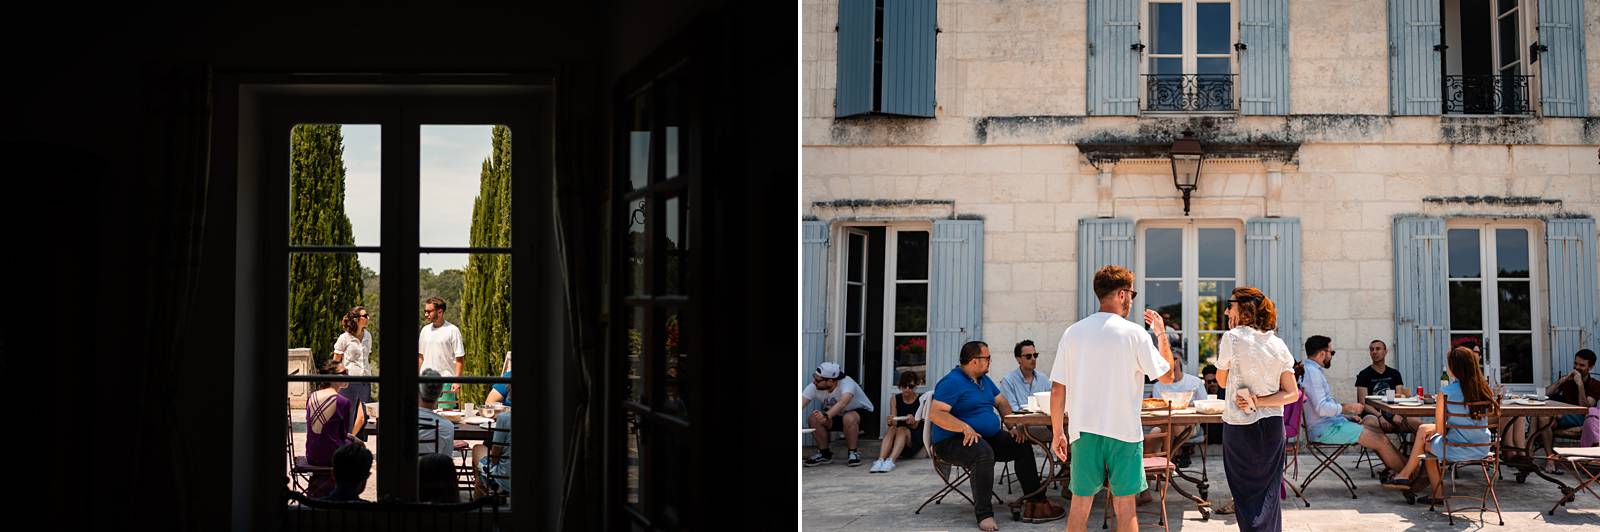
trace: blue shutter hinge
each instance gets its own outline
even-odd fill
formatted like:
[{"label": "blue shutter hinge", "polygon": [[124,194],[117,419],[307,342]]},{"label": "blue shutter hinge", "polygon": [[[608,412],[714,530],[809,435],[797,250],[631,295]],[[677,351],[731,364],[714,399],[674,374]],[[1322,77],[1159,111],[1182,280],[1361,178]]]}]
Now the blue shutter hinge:
[{"label": "blue shutter hinge", "polygon": [[1242,42],[1236,42],[1233,46],[1236,51],[1246,51],[1247,47],[1246,43]]},{"label": "blue shutter hinge", "polygon": [[1144,44],[1137,42],[1130,45],[1130,50],[1142,53],[1145,48]]}]

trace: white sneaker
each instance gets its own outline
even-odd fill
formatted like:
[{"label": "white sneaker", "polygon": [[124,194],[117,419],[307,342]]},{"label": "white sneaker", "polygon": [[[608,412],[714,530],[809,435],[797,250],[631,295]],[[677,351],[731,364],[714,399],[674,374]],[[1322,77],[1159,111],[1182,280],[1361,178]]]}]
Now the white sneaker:
[{"label": "white sneaker", "polygon": [[884,472],[883,468],[884,464],[884,460],[880,459],[875,461],[869,471],[869,473],[880,473]]},{"label": "white sneaker", "polygon": [[896,466],[895,462],[891,460],[884,460],[882,470],[879,472],[886,473],[891,472]]}]

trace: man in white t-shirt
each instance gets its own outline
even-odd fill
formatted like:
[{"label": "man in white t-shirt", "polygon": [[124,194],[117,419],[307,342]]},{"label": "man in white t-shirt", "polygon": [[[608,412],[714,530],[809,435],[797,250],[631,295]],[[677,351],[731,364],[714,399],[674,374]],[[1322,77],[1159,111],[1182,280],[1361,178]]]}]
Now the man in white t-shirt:
[{"label": "man in white t-shirt", "polygon": [[[460,328],[444,320],[446,302],[439,297],[430,297],[425,302],[424,308],[425,318],[430,322],[422,327],[418,337],[419,372],[426,369],[433,369],[443,376],[461,376],[465,351]],[[447,403],[456,401],[455,393],[459,388],[459,383],[450,383],[447,392],[442,400]]]},{"label": "man in white t-shirt", "polygon": [[[1140,401],[1146,376],[1170,384],[1173,359],[1162,316],[1152,310],[1145,310],[1144,318],[1159,341],[1159,350],[1143,327],[1126,319],[1137,293],[1132,290],[1134,275],[1121,266],[1105,266],[1095,273],[1093,285],[1100,311],[1068,327],[1061,336],[1051,375],[1053,452],[1064,461],[1071,446],[1071,490],[1073,494],[1067,527],[1068,531],[1085,531],[1095,495],[1108,480],[1119,530],[1138,530],[1134,496],[1147,488],[1143,468],[1143,434],[1140,418]],[[1063,411],[1068,419],[1064,427]]]},{"label": "man in white t-shirt", "polygon": [[801,392],[801,409],[814,401],[820,401],[822,407],[811,415],[808,422],[817,446],[817,452],[803,462],[808,467],[831,463],[832,455],[828,438],[830,430],[840,428],[844,434],[848,449],[847,464],[851,467],[859,466],[861,462],[857,448],[861,411],[874,412],[874,406],[860,387],[852,378],[843,374],[839,364],[832,362],[822,362],[812,377],[812,383]]}]

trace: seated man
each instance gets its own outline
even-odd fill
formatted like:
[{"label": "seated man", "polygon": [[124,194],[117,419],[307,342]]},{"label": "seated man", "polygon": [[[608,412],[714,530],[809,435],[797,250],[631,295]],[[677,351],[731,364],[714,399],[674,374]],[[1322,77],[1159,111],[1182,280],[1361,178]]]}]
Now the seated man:
[{"label": "seated man", "polygon": [[[1206,393],[1204,381],[1198,377],[1183,372],[1185,359],[1175,353],[1173,365],[1168,374],[1173,380],[1171,384],[1158,381],[1152,385],[1152,398],[1162,398],[1163,392],[1180,392],[1189,393],[1191,398],[1190,406],[1197,400],[1205,399]],[[1175,428],[1176,433],[1173,438],[1173,442],[1181,447],[1174,453],[1173,461],[1179,468],[1188,467],[1194,444],[1202,443],[1204,436],[1196,430],[1197,425],[1188,425]],[[1146,438],[1147,443],[1151,442],[1160,435],[1160,429],[1154,429]]]},{"label": "seated man", "polygon": [[[511,445],[512,411],[508,409],[497,416],[493,426],[495,429],[491,438],[491,445],[475,444],[472,448],[472,455],[478,471],[478,481],[475,485],[474,492],[478,497],[497,492],[510,493],[512,489],[510,479],[512,473],[511,462]],[[511,398],[511,386],[507,384],[506,399]]]},{"label": "seated man", "polygon": [[1388,470],[1384,474],[1384,480],[1405,465],[1405,460],[1382,433],[1376,429],[1352,422],[1340,414],[1359,414],[1364,405],[1356,403],[1342,405],[1333,398],[1324,371],[1330,365],[1335,352],[1331,347],[1331,338],[1314,334],[1305,341],[1308,363],[1303,363],[1303,376],[1301,385],[1305,403],[1304,415],[1312,440],[1325,444],[1355,444],[1376,451]]},{"label": "seated man", "polygon": [[[1600,403],[1600,381],[1590,374],[1596,363],[1596,353],[1589,349],[1581,349],[1574,355],[1572,370],[1548,386],[1545,391],[1549,398],[1556,401],[1588,408]],[[1556,430],[1583,425],[1585,414],[1567,414],[1553,419]],[[1540,434],[1547,454],[1553,443],[1553,433],[1544,429]],[[1547,461],[1549,472],[1559,472],[1555,461]],[[1541,427],[1548,427],[1550,421],[1548,417]]]},{"label": "seated man", "polygon": [[874,412],[874,407],[867,395],[851,377],[844,375],[839,365],[833,362],[822,362],[812,377],[812,382],[801,392],[802,408],[814,401],[820,401],[820,409],[812,413],[808,421],[818,451],[805,460],[803,466],[810,467],[829,463],[833,460],[829,439],[829,430],[841,429],[847,444],[847,465],[851,467],[859,466],[861,461],[857,446],[860,429],[861,412]]},{"label": "seated man", "polygon": [[[1388,350],[1386,343],[1378,339],[1374,339],[1369,344],[1369,355],[1373,363],[1359,372],[1356,378],[1356,399],[1361,402],[1369,395],[1381,395],[1390,390],[1394,390],[1397,397],[1409,396],[1402,375],[1397,369],[1386,365]],[[1381,411],[1363,403],[1362,424],[1384,433],[1413,433],[1421,424],[1421,420]]]},{"label": "seated man", "polygon": [[[962,346],[959,356],[960,365],[949,372],[937,384],[930,402],[929,419],[933,424],[930,435],[936,455],[943,461],[969,468],[972,494],[979,528],[986,531],[998,530],[998,526],[993,517],[992,498],[995,462],[1014,461],[1013,467],[1024,493],[1038,490],[1040,482],[1031,446],[1023,442],[1021,430],[1003,431],[1000,416],[1012,413],[1010,405],[987,374],[990,363],[990,355],[986,343],[971,340]],[[1065,515],[1065,509],[1049,501],[1041,491],[1023,503],[1024,515],[1031,519],[1054,519]]]},{"label": "seated man", "polygon": [[338,502],[367,502],[360,498],[370,476],[373,459],[372,453],[361,442],[352,442],[339,448],[333,455],[333,475],[336,486],[323,500]]},{"label": "seated man", "polygon": [[[1002,378],[999,386],[1008,403],[1016,407],[1027,405],[1030,395],[1039,392],[1050,392],[1051,383],[1048,377],[1037,371],[1037,367],[1039,354],[1033,341],[1023,340],[1014,346],[1014,354],[1018,368]],[[1043,426],[1030,427],[1030,431],[1040,441],[1049,441],[1051,436],[1049,427]]]},{"label": "seated man", "polygon": [[[418,447],[419,456],[432,453],[449,454],[453,452],[455,424],[434,412],[437,402],[443,391],[443,383],[433,382],[419,383],[419,395],[418,418],[419,422]],[[422,376],[440,377],[439,373],[432,369],[427,369],[422,372]]]}]

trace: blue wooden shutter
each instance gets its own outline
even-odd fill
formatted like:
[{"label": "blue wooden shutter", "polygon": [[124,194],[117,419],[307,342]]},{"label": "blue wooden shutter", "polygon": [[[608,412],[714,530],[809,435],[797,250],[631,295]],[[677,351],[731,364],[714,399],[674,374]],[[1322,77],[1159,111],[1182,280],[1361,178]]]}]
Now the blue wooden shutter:
[{"label": "blue wooden shutter", "polygon": [[885,2],[883,37],[882,113],[933,118],[935,106],[936,1],[932,0],[900,0]]},{"label": "blue wooden shutter", "polygon": [[958,364],[960,347],[967,341],[981,340],[984,248],[982,220],[935,220],[933,224],[932,243],[930,255],[929,334],[927,349],[927,382],[934,383]]},{"label": "blue wooden shutter", "polygon": [[1441,43],[1440,4],[1438,0],[1389,0],[1389,33],[1391,113],[1395,115],[1437,115],[1442,113],[1441,53],[1433,48]]},{"label": "blue wooden shutter", "polygon": [[840,0],[837,30],[837,64],[835,117],[845,117],[867,113],[873,111],[875,38],[876,10],[873,0]]},{"label": "blue wooden shutter", "polygon": [[[1426,385],[1431,393],[1437,382],[1449,344],[1446,240],[1444,220],[1436,217],[1396,217],[1393,228],[1393,247],[1395,266],[1394,282],[1396,325],[1395,349],[1398,365],[1407,383]],[[1479,305],[1477,301],[1462,304]]]},{"label": "blue wooden shutter", "polygon": [[801,387],[810,383],[810,375],[823,360],[827,302],[827,271],[828,223],[820,221],[803,221],[802,226],[802,347],[801,359],[803,365]]},{"label": "blue wooden shutter", "polygon": [[1277,335],[1290,346],[1292,352],[1298,352],[1303,343],[1301,335],[1301,224],[1297,218],[1259,218],[1247,221],[1245,248],[1246,253],[1245,284],[1258,288],[1275,303],[1277,311]]},{"label": "blue wooden shutter", "polygon": [[1237,52],[1240,59],[1240,88],[1241,115],[1286,115],[1290,111],[1288,41],[1289,21],[1287,0],[1241,0],[1239,36],[1246,49]]},{"label": "blue wooden shutter", "polygon": [[1600,314],[1597,310],[1597,302],[1600,298],[1600,288],[1597,284],[1597,270],[1596,223],[1593,218],[1553,219],[1547,222],[1547,237],[1551,327],[1552,379],[1570,371],[1575,352],[1584,348],[1600,351]]},{"label": "blue wooden shutter", "polygon": [[1088,115],[1136,115],[1138,111],[1138,72],[1142,53],[1131,48],[1139,42],[1139,6],[1143,4],[1137,0],[1089,0],[1087,7],[1088,60],[1087,111]]},{"label": "blue wooden shutter", "polygon": [[1540,99],[1544,116],[1583,117],[1587,114],[1588,91],[1586,84],[1583,1],[1575,0],[1545,0],[1538,3],[1538,42],[1549,49],[1539,55],[1540,73]]},{"label": "blue wooden shutter", "polygon": [[1136,272],[1134,222],[1128,219],[1108,219],[1086,218],[1080,220],[1078,228],[1078,311],[1079,320],[1098,311],[1099,303],[1094,291],[1093,277],[1100,268],[1107,265],[1118,265]]}]

